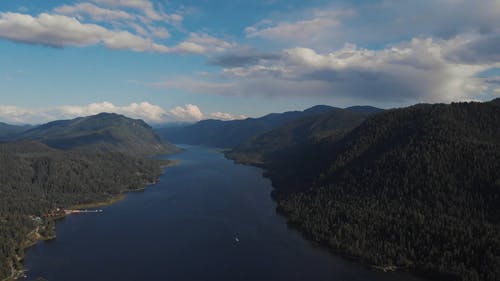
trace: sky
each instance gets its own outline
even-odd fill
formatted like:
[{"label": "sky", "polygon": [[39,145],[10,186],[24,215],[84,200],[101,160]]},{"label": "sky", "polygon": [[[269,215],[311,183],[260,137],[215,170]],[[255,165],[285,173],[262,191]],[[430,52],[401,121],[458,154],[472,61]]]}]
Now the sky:
[{"label": "sky", "polygon": [[37,0],[0,0],[0,121],[15,124],[37,124],[59,119],[66,119],[106,112],[115,112],[156,124],[171,122],[192,122],[210,118],[227,120],[261,116],[268,113],[304,109],[320,103],[340,107],[356,105],[371,105],[383,108],[399,107],[424,102],[485,101],[500,97],[500,1],[496,0],[354,0],[350,1],[292,0],[159,0],[93,0],[71,1]]}]

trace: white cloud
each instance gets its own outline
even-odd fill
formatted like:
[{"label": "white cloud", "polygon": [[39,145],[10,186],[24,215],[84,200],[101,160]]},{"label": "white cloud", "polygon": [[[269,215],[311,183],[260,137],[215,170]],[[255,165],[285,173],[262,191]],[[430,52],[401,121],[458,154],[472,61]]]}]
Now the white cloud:
[{"label": "white cloud", "polygon": [[244,115],[235,115],[228,113],[218,112],[217,112],[210,114],[210,116],[211,119],[228,120],[234,120],[244,119],[248,118]]},{"label": "white cloud", "polygon": [[58,7],[54,9],[55,12],[62,15],[82,17],[87,16],[94,20],[100,21],[119,20],[133,20],[135,17],[127,12],[118,10],[114,10],[102,8],[90,3],[79,3],[72,6],[70,5],[65,5]]},{"label": "white cloud", "polygon": [[449,0],[420,1],[404,0],[385,0],[383,1],[367,1],[349,4],[344,1],[330,1],[330,4],[319,7],[307,8],[284,13],[275,13],[272,18],[268,18],[248,27],[244,30],[247,37],[257,37],[281,43],[293,43],[302,46],[325,51],[332,47],[336,48],[340,47],[346,42],[355,42],[360,45],[366,46],[375,44],[379,46],[398,41],[402,38],[409,38],[417,36],[423,36],[444,39],[449,39],[465,33],[480,33],[484,34],[500,32],[500,5],[498,0],[483,0],[479,1]]},{"label": "white cloud", "polygon": [[113,31],[95,24],[86,24],[82,23],[75,18],[59,15],[54,15],[43,13],[36,17],[29,15],[14,13],[0,13],[0,38],[4,38],[12,41],[31,44],[40,44],[54,47],[75,46],[80,47],[94,45],[101,43],[109,48],[116,49],[128,49],[136,51],[145,51],[168,52],[169,48],[163,45],[154,43],[153,41],[133,34],[127,31]]},{"label": "white cloud", "polygon": [[70,119],[78,117],[94,115],[104,112],[121,114],[131,118],[141,119],[151,124],[157,124],[182,121],[185,122],[193,122],[208,118],[225,120],[242,119],[246,116],[219,112],[212,113],[205,115],[197,105],[191,104],[180,106],[167,110],[157,105],[152,104],[148,102],[133,103],[121,106],[108,102],[100,102],[81,106],[77,105],[66,105],[48,108],[40,108],[34,109],[5,105],[0,105],[0,121],[15,124],[38,124],[61,119]]},{"label": "white cloud", "polygon": [[[80,47],[102,44],[108,48],[115,49],[126,49],[140,52],[147,51],[163,53],[184,53],[205,54],[213,52],[221,52],[233,46],[233,44],[206,34],[191,33],[187,40],[180,43],[176,46],[172,47],[157,43],[153,39],[146,37],[142,37],[125,30],[110,30],[102,26],[95,24],[82,23],[76,18],[63,15],[56,15],[43,13],[35,17],[26,14],[12,13],[0,13],[0,38],[6,39],[11,41],[30,44],[37,44],[55,47],[75,46]],[[150,31],[154,37],[164,39],[170,36],[166,28],[149,26]],[[138,25],[132,25],[136,32],[144,34],[148,33],[145,29]]]},{"label": "white cloud", "polygon": [[255,26],[250,26],[244,29],[247,37],[260,37],[275,40],[288,40],[298,42],[305,40],[309,42],[314,42],[322,38],[325,33],[332,33],[332,29],[339,26],[344,18],[353,16],[354,12],[353,10],[346,10],[331,8],[329,9],[314,9],[307,18],[295,21],[284,21],[269,25],[268,21],[261,22]]},{"label": "white cloud", "polygon": [[268,60],[244,60],[248,64],[236,63],[226,63],[216,80],[210,81],[206,77],[202,80],[184,77],[183,78],[151,84],[155,87],[174,88],[197,93],[210,93],[224,95],[239,95],[250,96],[255,95],[288,97],[293,96],[309,97],[318,96],[326,96],[354,102],[376,103],[381,104],[389,100],[394,104],[407,104],[424,101],[431,102],[445,102],[458,100],[487,99],[493,89],[485,80],[477,77],[479,73],[491,68],[500,66],[500,59],[490,59],[495,57],[491,52],[483,54],[488,56],[487,60],[478,59],[479,63],[472,63],[468,60],[450,59],[450,54],[477,41],[481,42],[482,35],[475,34],[468,36],[460,36],[447,40],[427,38],[417,38],[396,44],[390,45],[383,49],[371,50],[351,44],[330,52],[320,52],[314,49],[297,47],[283,50],[283,53]]},{"label": "white cloud", "polygon": [[169,32],[166,28],[162,27],[157,27],[152,26],[148,27],[151,32],[152,36],[161,39],[166,39],[170,37],[170,33]]},{"label": "white cloud", "polygon": [[92,0],[93,2],[107,6],[112,7],[121,7],[137,9],[142,11],[149,19],[157,21],[164,19],[161,13],[155,10],[154,6],[152,2],[148,0]]},{"label": "white cloud", "polygon": [[57,107],[50,110],[61,117],[54,116],[57,118],[72,118],[80,116],[85,116],[94,115],[103,112],[122,114],[132,118],[142,119],[148,122],[155,123],[163,122],[167,113],[164,109],[159,106],[148,103],[149,102],[134,103],[124,106],[118,106],[108,102],[103,102],[99,103],[94,103],[84,106],[73,106],[69,105]]},{"label": "white cloud", "polygon": [[199,54],[223,52],[236,47],[237,45],[215,37],[202,33],[190,33],[189,37],[184,41],[180,43],[176,46],[171,49],[176,52],[197,53]]},{"label": "white cloud", "polygon": [[180,121],[198,121],[204,118],[204,114],[201,111],[198,106],[191,104],[187,104],[184,106],[178,106],[170,110],[169,112],[173,117],[174,115],[176,119]]}]

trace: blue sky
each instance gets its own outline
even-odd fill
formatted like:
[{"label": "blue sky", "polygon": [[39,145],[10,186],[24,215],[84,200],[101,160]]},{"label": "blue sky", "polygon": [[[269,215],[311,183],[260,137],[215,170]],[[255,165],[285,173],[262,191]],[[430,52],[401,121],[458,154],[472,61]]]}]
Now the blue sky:
[{"label": "blue sky", "polygon": [[12,123],[36,123],[97,113],[104,111],[120,113],[154,123],[181,121],[195,121],[208,118],[228,119],[259,116],[267,113],[306,108],[316,104],[327,104],[340,107],[361,104],[368,104],[385,108],[423,102],[447,102],[469,100],[488,100],[500,96],[500,3],[494,0],[376,1],[299,1],[265,0],[259,1],[193,0],[187,1],[109,0],[56,1],[46,0],[0,0],[0,121]]}]

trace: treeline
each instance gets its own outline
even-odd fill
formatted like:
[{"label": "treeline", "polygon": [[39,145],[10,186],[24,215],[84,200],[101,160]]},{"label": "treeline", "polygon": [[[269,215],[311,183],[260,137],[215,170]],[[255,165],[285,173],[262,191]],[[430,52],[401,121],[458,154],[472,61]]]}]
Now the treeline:
[{"label": "treeline", "polygon": [[274,194],[278,201],[279,210],[287,216],[291,224],[299,228],[311,238],[346,256],[389,270],[403,268],[436,280],[492,281],[500,280],[500,100],[485,103],[465,103],[422,105],[386,111],[369,118],[350,132],[312,140],[286,149],[286,153],[267,153],[270,158],[264,165],[276,188]]},{"label": "treeline", "polygon": [[138,158],[117,152],[99,153],[68,151],[63,151],[50,148],[38,142],[30,141],[17,142],[0,144],[0,277],[0,281],[11,275],[13,269],[21,269],[21,262],[25,248],[35,240],[37,235],[44,237],[54,236],[54,220],[46,215],[57,208],[63,209],[80,204],[94,203],[108,200],[123,192],[141,188],[157,179],[162,172],[161,166],[164,162],[151,159]]}]

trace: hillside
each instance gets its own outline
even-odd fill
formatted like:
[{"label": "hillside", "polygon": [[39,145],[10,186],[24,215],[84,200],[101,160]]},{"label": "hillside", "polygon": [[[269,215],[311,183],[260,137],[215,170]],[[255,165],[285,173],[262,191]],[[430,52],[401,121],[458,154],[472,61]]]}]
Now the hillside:
[{"label": "hillside", "polygon": [[121,115],[110,113],[102,113],[97,115],[85,117],[80,117],[75,119],[54,121],[29,130],[17,135],[17,139],[35,140],[54,148],[66,150],[70,149],[107,152],[109,151],[126,153],[136,155],[150,155],[162,153],[168,153],[177,151],[177,148],[166,141],[155,133],[150,126],[143,121],[131,119]]},{"label": "hillside", "polygon": [[33,126],[27,125],[13,125],[0,122],[0,140],[7,139],[12,137],[25,131],[31,129],[29,128],[33,128]]},{"label": "hillside", "polygon": [[69,208],[74,205],[85,204],[115,200],[121,193],[142,188],[147,184],[154,182],[162,172],[161,166],[168,162],[142,158],[146,156],[161,153],[176,152],[178,148],[165,141],[141,120],[136,120],[115,114],[102,113],[94,116],[51,122],[22,132],[12,137],[10,142],[0,143],[0,246],[0,281],[9,276],[17,269],[22,268],[21,263],[25,248],[40,238],[50,238],[55,236],[54,218],[48,214],[59,208]]},{"label": "hillside", "polygon": [[290,148],[288,154],[274,159],[266,167],[276,189],[274,194],[278,201],[280,211],[288,217],[290,223],[300,229],[309,237],[344,255],[387,269],[404,268],[437,280],[500,280],[500,185],[500,103],[496,100],[486,103],[423,104],[384,112],[373,116],[339,139],[326,138],[309,144]]},{"label": "hillside", "polygon": [[0,246],[0,280],[10,275],[13,269],[23,268],[21,263],[25,248],[40,238],[50,238],[55,236],[54,218],[47,215],[57,208],[69,208],[75,205],[109,201],[115,199],[121,193],[142,188],[147,184],[154,182],[162,172],[161,165],[167,164],[163,161],[137,158],[120,153],[95,153],[72,151],[64,151],[51,148],[39,142],[29,141],[19,141],[17,142],[0,144]]},{"label": "hillside", "polygon": [[178,128],[166,128],[158,129],[157,132],[174,143],[190,144],[195,145],[203,145],[222,148],[233,148],[243,143],[243,142],[256,135],[270,130],[294,120],[304,117],[320,114],[332,109],[332,107],[323,105],[319,105],[302,111],[293,111],[282,113],[272,113],[259,118],[249,118],[242,120],[223,121],[219,120],[204,120],[192,125]]},{"label": "hillside", "polygon": [[324,113],[301,118],[289,122],[284,125],[272,130],[253,137],[235,148],[227,154],[228,157],[242,163],[263,165],[272,162],[272,159],[280,158],[280,155],[289,154],[292,147],[302,146],[327,138],[337,138],[358,125],[370,115],[373,111],[353,111],[345,109],[333,108]]}]

